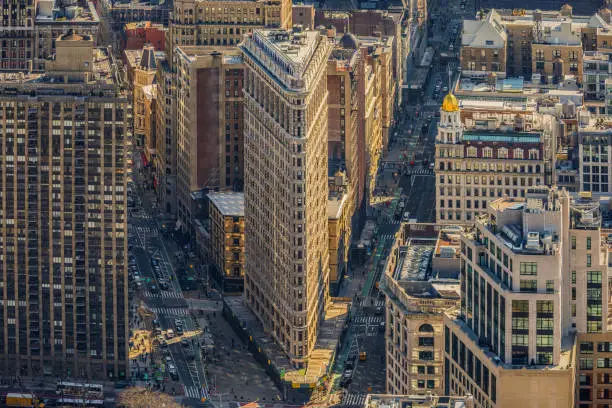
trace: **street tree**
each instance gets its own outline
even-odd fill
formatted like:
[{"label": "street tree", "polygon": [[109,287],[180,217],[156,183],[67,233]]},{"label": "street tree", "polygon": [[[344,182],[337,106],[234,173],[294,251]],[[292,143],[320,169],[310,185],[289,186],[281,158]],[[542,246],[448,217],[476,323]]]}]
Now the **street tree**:
[{"label": "street tree", "polygon": [[172,397],[166,394],[154,391],[141,387],[130,387],[118,394],[118,407],[131,408],[148,408],[152,407],[175,408],[180,408],[181,405],[176,402]]}]

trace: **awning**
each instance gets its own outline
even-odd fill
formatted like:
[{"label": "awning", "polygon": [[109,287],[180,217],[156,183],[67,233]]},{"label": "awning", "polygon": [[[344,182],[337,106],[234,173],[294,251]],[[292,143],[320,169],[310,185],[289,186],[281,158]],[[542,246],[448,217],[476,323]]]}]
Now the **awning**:
[{"label": "awning", "polygon": [[148,160],[144,152],[140,152],[142,162],[144,167],[148,167]]}]

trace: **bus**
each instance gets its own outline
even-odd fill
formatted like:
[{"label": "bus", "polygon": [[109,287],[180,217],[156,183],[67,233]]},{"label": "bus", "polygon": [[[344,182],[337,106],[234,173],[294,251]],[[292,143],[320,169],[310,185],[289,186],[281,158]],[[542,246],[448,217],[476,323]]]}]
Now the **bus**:
[{"label": "bus", "polygon": [[34,407],[37,403],[36,399],[33,394],[27,393],[7,393],[5,402],[7,407]]},{"label": "bus", "polygon": [[62,397],[72,397],[89,400],[104,400],[104,388],[102,384],[88,383],[81,383],[65,381],[58,381],[56,389],[56,394]]}]

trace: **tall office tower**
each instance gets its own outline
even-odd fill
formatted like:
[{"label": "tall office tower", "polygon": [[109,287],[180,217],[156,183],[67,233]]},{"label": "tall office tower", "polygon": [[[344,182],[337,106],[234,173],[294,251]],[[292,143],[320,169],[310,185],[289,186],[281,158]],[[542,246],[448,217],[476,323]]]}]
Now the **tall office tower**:
[{"label": "tall office tower", "polygon": [[[535,112],[523,112],[517,115],[515,110],[504,110],[495,105],[489,109],[485,103],[467,113],[462,111],[454,94],[448,94],[443,102],[436,140],[435,166],[436,182],[436,222],[442,224],[471,224],[478,216],[487,212],[488,203],[501,196],[518,197],[525,197],[526,190],[534,186],[550,185],[552,181],[551,177],[554,147],[558,127],[553,117]],[[515,119],[508,124],[508,115]]]},{"label": "tall office tower", "polygon": [[186,231],[191,228],[196,202],[192,197],[199,198],[199,192],[204,189],[242,190],[243,181],[243,86],[244,66],[240,51],[234,47],[222,47],[182,46],[175,49],[177,75],[176,102],[177,198],[178,219]]},{"label": "tall office tower", "polygon": [[461,306],[445,315],[445,391],[458,395],[472,394],[475,398],[475,407],[536,406],[574,407],[575,333],[607,333],[609,289],[608,284],[608,249],[602,237],[600,201],[584,196],[571,201],[567,191],[539,187],[529,190],[525,198],[502,198],[490,203],[490,213],[477,218],[474,229],[461,237]]},{"label": "tall office tower", "polygon": [[174,109],[176,104],[175,91],[173,84],[173,77],[168,60],[168,56],[165,54],[157,60],[157,69],[155,81],[157,102],[155,113],[156,154],[155,167],[155,179],[157,186],[156,190],[159,206],[169,214],[176,215],[176,134],[174,130],[175,120]]},{"label": "tall office tower", "polygon": [[244,88],[245,102],[245,249],[247,256],[245,264],[245,296],[247,303],[296,366],[303,366],[315,344],[318,326],[329,299],[327,203],[328,199],[327,86],[326,68],[331,46],[326,38],[316,31],[301,31],[297,29],[293,32],[282,30],[257,30],[239,46],[243,52],[246,67]]},{"label": "tall office tower", "polygon": [[0,372],[20,375],[61,375],[116,378],[128,376],[128,311],[126,181],[126,112],[128,101],[118,82],[119,75],[111,54],[105,49],[94,49],[92,37],[69,34],[56,39],[57,58],[48,62],[46,74],[0,74],[0,184],[1,188],[0,237]]}]

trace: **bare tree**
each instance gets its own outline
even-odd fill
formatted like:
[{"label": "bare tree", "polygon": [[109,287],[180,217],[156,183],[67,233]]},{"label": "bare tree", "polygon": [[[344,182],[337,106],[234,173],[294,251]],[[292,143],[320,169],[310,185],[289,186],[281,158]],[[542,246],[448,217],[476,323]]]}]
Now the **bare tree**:
[{"label": "bare tree", "polygon": [[149,390],[142,387],[130,387],[118,394],[118,407],[131,408],[147,408],[151,407],[178,408],[182,407],[172,397],[166,394]]}]

